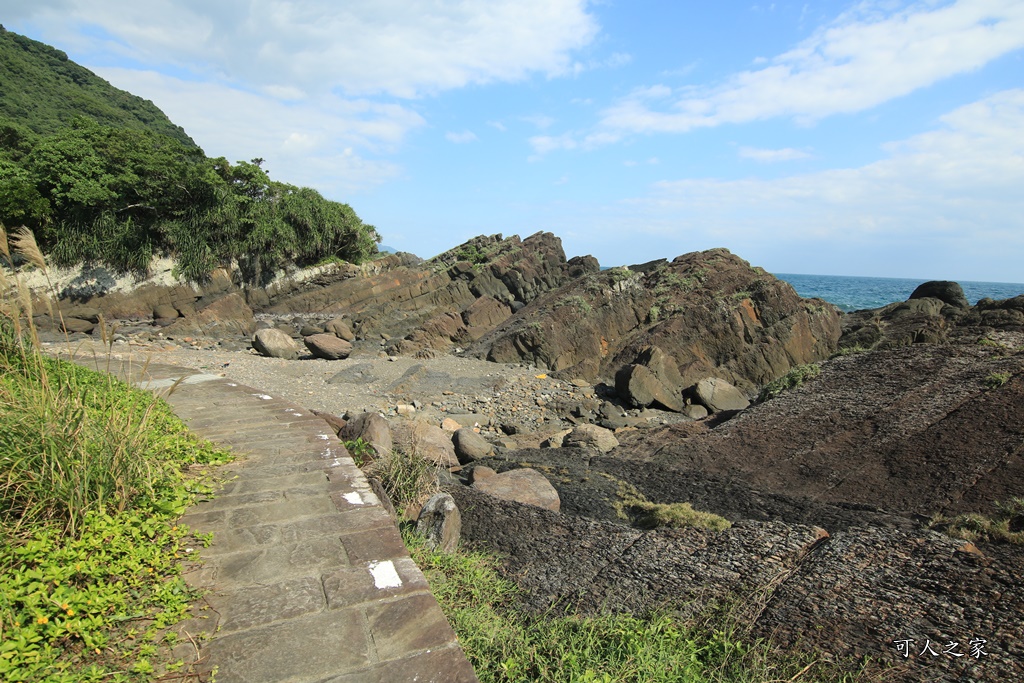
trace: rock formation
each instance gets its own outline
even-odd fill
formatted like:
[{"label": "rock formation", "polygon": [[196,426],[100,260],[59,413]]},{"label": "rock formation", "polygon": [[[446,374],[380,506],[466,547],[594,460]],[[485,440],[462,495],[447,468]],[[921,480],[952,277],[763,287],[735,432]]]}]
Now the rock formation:
[{"label": "rock formation", "polygon": [[821,301],[802,300],[788,285],[721,248],[679,256],[670,263],[645,264],[642,270],[619,268],[586,275],[537,299],[469,348],[470,355],[499,362],[527,361],[570,378],[611,379],[626,365],[644,365],[652,345],[673,361],[672,379],[658,378],[670,396],[708,377],[718,377],[749,393],[795,366],[825,358],[833,352],[840,333],[840,314],[834,307]]}]

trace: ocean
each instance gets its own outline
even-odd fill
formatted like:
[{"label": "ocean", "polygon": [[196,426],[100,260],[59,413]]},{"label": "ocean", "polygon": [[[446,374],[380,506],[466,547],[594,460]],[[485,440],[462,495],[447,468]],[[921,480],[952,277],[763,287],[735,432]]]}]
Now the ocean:
[{"label": "ocean", "polygon": [[[926,281],[918,279],[836,276],[775,273],[776,277],[791,284],[802,298],[820,298],[833,304],[845,311],[851,311],[869,308],[877,308],[890,303],[907,300],[916,287]],[[1024,294],[1024,283],[1001,283],[958,281],[971,305],[983,298],[1004,299]]]}]

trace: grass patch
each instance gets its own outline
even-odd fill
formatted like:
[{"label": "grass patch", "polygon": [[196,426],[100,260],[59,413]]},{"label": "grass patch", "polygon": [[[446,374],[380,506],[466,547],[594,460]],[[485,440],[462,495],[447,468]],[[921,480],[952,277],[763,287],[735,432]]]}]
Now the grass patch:
[{"label": "grass patch", "polygon": [[1012,375],[1010,372],[997,372],[991,374],[984,378],[983,383],[986,388],[992,390],[1000,388],[1006,384],[1011,379]]},{"label": "grass patch", "polygon": [[[149,681],[154,674],[181,668],[183,664],[165,661],[174,635],[163,630],[183,618],[196,596],[181,578],[182,564],[201,541],[175,522],[196,496],[208,494],[212,487],[194,471],[226,461],[230,455],[194,438],[165,402],[108,376],[41,355],[35,337],[25,290],[6,280],[0,293],[0,617],[0,679],[14,681]],[[16,243],[31,262],[46,269],[30,235],[22,232]],[[5,234],[0,230],[0,253],[11,263]]]},{"label": "grass patch", "polygon": [[928,527],[947,534],[952,537],[973,542],[980,541],[1024,545],[1024,497],[1016,497],[996,505],[996,514],[989,516],[975,513],[965,514],[950,518],[938,515],[931,520]]},{"label": "grass patch", "polygon": [[412,506],[423,502],[438,490],[436,465],[405,448],[395,448],[389,453],[380,455],[364,469],[365,474],[378,478],[396,511],[401,515]]},{"label": "grass patch", "polygon": [[719,531],[730,528],[731,524],[727,519],[712,513],[696,510],[687,501],[667,504],[651,502],[637,489],[629,483],[620,481],[617,493],[617,500],[614,506],[618,516],[637,528],[648,529],[663,527],[674,528],[693,527]]},{"label": "grass patch", "polygon": [[817,364],[804,364],[791,369],[786,375],[771,382],[764,387],[758,397],[758,403],[773,399],[785,392],[791,390],[820,375],[821,369]]},{"label": "grass patch", "polygon": [[675,682],[702,683],[785,681],[821,681],[855,683],[860,677],[800,657],[781,653],[768,642],[749,638],[738,616],[739,610],[716,609],[689,620],[667,611],[640,616],[626,614],[576,615],[526,615],[514,606],[518,588],[499,574],[496,559],[483,553],[460,551],[448,554],[426,548],[424,541],[406,529],[403,534],[411,555],[424,572],[434,594],[453,627],[463,648],[482,683],[522,681],[632,682],[641,683]]}]

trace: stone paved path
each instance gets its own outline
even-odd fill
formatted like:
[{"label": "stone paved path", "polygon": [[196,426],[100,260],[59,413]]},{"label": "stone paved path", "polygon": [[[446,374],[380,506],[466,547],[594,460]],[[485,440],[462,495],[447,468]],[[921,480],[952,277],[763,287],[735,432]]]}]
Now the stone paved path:
[{"label": "stone paved path", "polygon": [[[176,655],[193,660],[202,681],[215,676],[217,683],[295,682],[328,683],[474,682],[478,681],[417,565],[408,557],[396,526],[347,452],[324,422],[298,406],[221,376],[153,363],[143,368],[109,367],[105,360],[96,365],[130,379],[138,386],[159,392],[197,435],[233,449],[239,458],[223,470],[226,482],[215,498],[192,507],[182,520],[198,533],[213,533],[213,544],[200,550],[204,566],[187,577],[192,584],[210,590],[203,615],[181,625],[187,636]],[[205,631],[210,640],[195,639],[198,651],[189,636]],[[165,392],[181,377],[185,377],[168,396]]]}]

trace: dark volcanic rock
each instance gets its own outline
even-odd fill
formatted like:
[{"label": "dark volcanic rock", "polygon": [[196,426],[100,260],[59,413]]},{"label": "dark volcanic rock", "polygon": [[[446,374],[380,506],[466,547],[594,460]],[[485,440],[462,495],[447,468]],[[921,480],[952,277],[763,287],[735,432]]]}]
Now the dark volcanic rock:
[{"label": "dark volcanic rock", "polygon": [[[753,489],[832,503],[864,504],[898,512],[930,516],[936,513],[993,512],[992,505],[1024,492],[1024,361],[999,347],[973,344],[919,345],[844,356],[821,363],[821,375],[776,398],[753,407],[719,427],[701,432],[685,424],[647,431],[624,441],[634,458],[650,458],[668,468],[741,481]],[[1007,380],[995,390],[987,378],[998,374]]]},{"label": "dark volcanic rock", "polygon": [[908,299],[935,298],[955,308],[964,309],[969,308],[969,303],[959,283],[948,281],[930,281],[917,286]]},{"label": "dark volcanic rock", "polygon": [[[871,657],[875,668],[897,667],[886,681],[959,681],[966,673],[981,681],[1019,680],[1024,673],[1024,623],[1018,618],[1024,603],[1017,578],[1024,567],[1021,552],[993,546],[982,556],[958,541],[930,532],[856,528],[830,536],[817,527],[777,522],[742,522],[723,532],[689,529],[641,531],[624,526],[555,514],[541,509],[487,497],[467,487],[449,488],[463,514],[463,540],[501,553],[507,575],[525,589],[521,597],[526,607],[543,613],[549,609],[595,613],[608,609],[642,612],[667,606],[691,613],[720,598],[739,598],[755,634],[811,651],[815,656]],[[988,655],[983,658],[917,657],[927,638],[941,648],[955,640],[966,655],[970,638],[985,638]],[[916,655],[904,660],[897,652],[894,640],[914,639]]]},{"label": "dark volcanic rock", "polygon": [[827,357],[834,350],[840,331],[838,310],[824,302],[802,300],[790,286],[722,249],[688,254],[640,273],[621,268],[590,274],[541,297],[469,348],[470,355],[500,362],[528,361],[568,378],[611,378],[625,365],[636,364],[649,347],[656,346],[675,363],[682,386],[689,386],[706,377],[717,376],[750,393],[797,365]]}]

